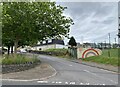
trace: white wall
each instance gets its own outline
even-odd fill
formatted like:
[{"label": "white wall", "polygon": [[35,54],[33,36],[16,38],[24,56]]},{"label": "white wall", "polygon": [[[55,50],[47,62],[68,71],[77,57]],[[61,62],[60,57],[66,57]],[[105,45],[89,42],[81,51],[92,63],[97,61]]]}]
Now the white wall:
[{"label": "white wall", "polygon": [[56,48],[66,48],[67,50],[68,46],[57,44],[56,43]]},{"label": "white wall", "polygon": [[50,45],[46,45],[33,47],[34,50],[39,50],[41,47],[41,50],[51,49],[60,48],[69,48],[67,46],[63,45],[56,44],[52,44]]}]

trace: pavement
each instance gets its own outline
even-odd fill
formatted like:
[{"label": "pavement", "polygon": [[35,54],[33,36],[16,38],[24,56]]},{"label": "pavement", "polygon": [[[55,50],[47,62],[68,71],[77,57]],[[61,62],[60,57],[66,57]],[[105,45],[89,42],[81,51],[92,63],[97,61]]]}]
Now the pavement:
[{"label": "pavement", "polygon": [[[54,57],[46,55],[38,55],[38,59],[40,59],[41,60],[43,64],[49,64],[52,68],[48,67],[51,69],[53,69],[54,72],[50,71],[52,72],[51,76],[48,75],[48,77],[45,75],[44,74],[50,72],[49,70],[42,73],[36,71],[40,71],[40,68],[34,68],[33,71],[28,71],[20,72],[17,74],[15,74],[20,76],[16,77],[12,77],[16,75],[11,76],[11,74],[10,74],[7,76],[4,75],[3,77],[4,79],[2,82],[3,85],[117,85],[118,83],[118,75],[120,75],[116,72],[106,70],[101,68],[95,67],[85,64],[81,63],[82,62],[78,63],[77,61],[69,61],[63,58]],[[41,77],[43,73],[44,76],[42,77]],[[15,79],[13,80],[8,80],[10,79]],[[40,79],[40,78],[44,78],[45,79]],[[20,77],[20,79],[17,78]],[[7,77],[10,76],[9,78]],[[32,82],[31,80],[32,78]]]},{"label": "pavement", "polygon": [[34,68],[27,70],[19,72],[10,73],[4,74],[2,74],[2,78],[3,80],[16,81],[32,81],[43,80],[48,78],[51,77],[56,74],[56,70],[55,72],[54,68],[52,68],[49,64],[43,63],[39,65]]}]

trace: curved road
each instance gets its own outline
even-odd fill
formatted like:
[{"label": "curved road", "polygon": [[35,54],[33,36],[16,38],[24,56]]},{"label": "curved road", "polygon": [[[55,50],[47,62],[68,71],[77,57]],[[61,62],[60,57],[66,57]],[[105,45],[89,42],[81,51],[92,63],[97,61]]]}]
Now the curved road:
[{"label": "curved road", "polygon": [[20,81],[15,82],[3,81],[3,85],[12,85],[10,84],[15,85],[47,85],[45,84],[50,85],[71,85],[69,84],[74,85],[117,85],[118,83],[118,74],[113,72],[97,68],[84,65],[76,63],[60,58],[49,56],[43,55],[39,55],[38,58],[43,62],[50,64],[57,72],[57,74],[55,76],[45,80],[46,81],[39,81],[23,82],[18,82]]}]

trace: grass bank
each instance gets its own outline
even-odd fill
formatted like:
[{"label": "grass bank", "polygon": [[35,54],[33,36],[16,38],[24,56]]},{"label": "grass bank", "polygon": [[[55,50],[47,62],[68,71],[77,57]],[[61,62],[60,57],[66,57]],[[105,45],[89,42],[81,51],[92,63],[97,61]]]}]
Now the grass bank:
[{"label": "grass bank", "polygon": [[16,59],[15,57],[14,59],[13,55],[8,55],[10,56],[6,55],[5,55],[3,59],[2,57],[2,61],[1,64],[4,65],[18,64],[32,63],[40,62],[40,60],[38,60],[35,56],[31,57],[30,57],[23,55],[17,55]]},{"label": "grass bank", "polygon": [[[119,52],[120,49],[106,49],[102,50],[102,55],[98,56],[94,56],[83,59],[81,60],[86,61],[90,62],[88,61],[93,62],[94,62],[109,65],[107,64],[115,66],[120,66],[120,62],[119,64],[120,58],[119,60],[120,57],[118,58],[119,53],[120,51]],[[46,50],[46,52],[50,52],[54,54],[51,56],[56,56],[62,58],[66,58],[73,59],[68,55],[67,50],[68,49],[50,49]],[[109,51],[110,53],[110,58],[109,55]]]},{"label": "grass bank", "polygon": [[[83,59],[83,61],[87,61],[99,63],[103,64],[107,64],[115,66],[120,66],[119,60],[120,62],[120,60],[118,56],[119,52],[119,49],[110,49],[106,50],[102,50],[102,55],[98,56],[94,56],[87,58]],[[109,51],[110,53],[110,58],[109,55]]]}]

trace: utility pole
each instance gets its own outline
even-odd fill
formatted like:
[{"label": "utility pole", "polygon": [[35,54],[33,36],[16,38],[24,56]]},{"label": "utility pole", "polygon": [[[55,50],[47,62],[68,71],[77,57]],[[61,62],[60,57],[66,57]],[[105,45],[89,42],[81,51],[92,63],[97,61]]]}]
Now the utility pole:
[{"label": "utility pole", "polygon": [[114,38],[115,42],[113,45],[114,48],[116,48],[116,43],[117,45],[116,41],[116,37]]},{"label": "utility pole", "polygon": [[83,41],[84,37],[82,36],[81,36],[82,48],[83,46]]},{"label": "utility pole", "polygon": [[111,44],[110,40],[111,36],[110,38],[110,33],[108,33],[109,37],[109,48],[111,48]]},{"label": "utility pole", "polygon": [[110,41],[110,33],[108,33],[109,39],[109,46],[108,53],[108,57],[110,57],[110,50],[111,46]]},{"label": "utility pole", "polygon": [[116,43],[116,38],[114,38],[115,40],[115,45]]},{"label": "utility pole", "polygon": [[106,45],[106,39],[105,42],[105,50],[107,48]]},{"label": "utility pole", "polygon": [[103,51],[103,43],[101,41],[101,48]]}]

